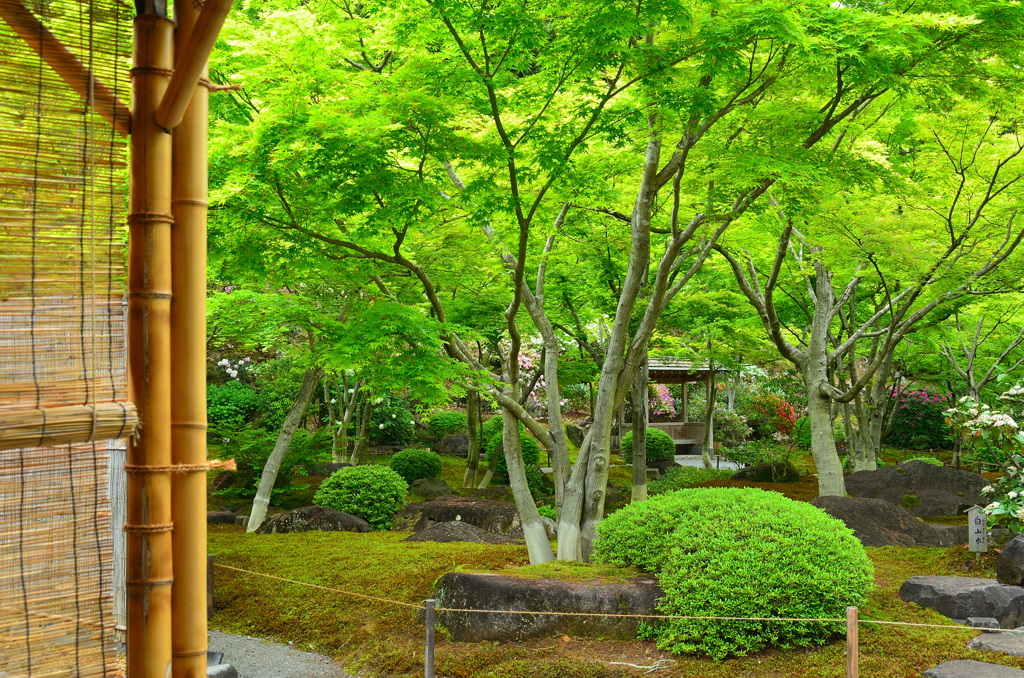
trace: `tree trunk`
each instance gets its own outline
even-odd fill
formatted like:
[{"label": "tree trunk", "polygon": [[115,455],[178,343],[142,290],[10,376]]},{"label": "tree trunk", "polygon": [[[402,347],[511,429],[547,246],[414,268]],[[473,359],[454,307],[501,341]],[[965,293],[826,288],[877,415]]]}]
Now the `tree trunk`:
[{"label": "tree trunk", "polygon": [[631,502],[645,501],[648,497],[647,488],[646,430],[648,423],[648,364],[645,359],[641,368],[634,379],[631,396],[632,406],[632,425],[633,441]]},{"label": "tree trunk", "polygon": [[[323,378],[323,391],[324,399],[328,409],[328,426],[331,433],[332,443],[332,459],[335,463],[343,461],[343,452],[339,452],[339,440],[340,432],[339,423],[336,416],[334,403],[331,402],[330,375],[325,374]],[[337,405],[343,409],[343,400]]]},{"label": "tree trunk", "polygon": [[831,420],[831,398],[827,393],[828,382],[826,368],[825,336],[816,337],[813,331],[810,338],[809,357],[804,372],[804,381],[807,394],[808,419],[811,435],[812,454],[818,471],[819,496],[846,496],[842,464],[836,451]]},{"label": "tree trunk", "polygon": [[247,532],[252,533],[261,525],[265,518],[271,495],[281,463],[290,446],[291,441],[312,399],[315,388],[320,379],[321,373],[318,368],[309,368],[305,373],[299,393],[292,407],[286,416],[276,443],[263,469],[248,523]]},{"label": "tree trunk", "polygon": [[[496,452],[488,455],[488,464],[481,481],[477,487],[477,489],[482,490],[488,487],[495,472],[498,459],[498,455]],[[482,445],[484,441],[480,440],[480,445]]]},{"label": "tree trunk", "polygon": [[706,410],[705,415],[704,438],[702,449],[702,460],[706,470],[711,470],[713,466],[711,455],[712,455],[714,443],[714,414],[716,391],[715,393],[716,383],[714,361],[709,359],[709,364],[710,370],[708,378],[706,393]]},{"label": "tree trunk", "polygon": [[515,504],[519,512],[531,564],[538,564],[554,560],[554,555],[543,524],[528,486],[522,454],[521,441],[518,418],[506,409],[502,407],[503,427],[503,446],[509,477],[509,482]]},{"label": "tree trunk", "polygon": [[369,394],[364,394],[364,399],[362,411],[357,422],[356,435],[356,439],[350,459],[351,465],[360,465],[367,462],[369,455],[369,430],[372,413],[372,402]]},{"label": "tree trunk", "polygon": [[475,390],[467,390],[467,412],[468,434],[469,440],[467,458],[467,466],[464,476],[462,489],[472,489],[475,485],[480,452],[479,437],[479,393]]}]

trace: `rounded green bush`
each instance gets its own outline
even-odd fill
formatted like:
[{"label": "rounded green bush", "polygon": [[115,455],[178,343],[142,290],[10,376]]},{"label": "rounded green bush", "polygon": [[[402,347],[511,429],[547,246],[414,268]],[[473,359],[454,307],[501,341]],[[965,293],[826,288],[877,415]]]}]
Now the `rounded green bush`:
[{"label": "rounded green bush", "polygon": [[430,434],[437,440],[450,436],[468,432],[468,419],[466,414],[461,412],[442,412],[433,415],[428,419],[427,428]]},{"label": "rounded green bush", "polygon": [[391,468],[377,465],[365,465],[340,469],[323,482],[314,497],[314,505],[355,515],[364,519],[376,530],[391,529],[393,515],[403,508],[408,491],[408,483]]},{"label": "rounded green bush", "polygon": [[[503,417],[500,415],[495,415],[484,421],[481,427],[481,441],[488,441],[493,437],[496,432],[502,431],[503,425]],[[526,430],[524,426],[522,430]]]},{"label": "rounded green bush", "polygon": [[[649,428],[646,431],[646,458],[648,462],[667,459],[674,459],[675,453],[675,445],[671,436],[659,429]],[[622,456],[626,463],[631,464],[633,457],[633,434],[631,430],[623,436],[621,443]]]},{"label": "rounded green bush", "polygon": [[369,432],[369,438],[374,443],[382,445],[400,445],[405,444],[413,440],[415,422],[412,414],[403,401],[395,397],[387,396],[375,399],[372,405]]},{"label": "rounded green bush", "polygon": [[440,455],[428,449],[408,448],[393,455],[390,461],[390,467],[403,478],[406,482],[410,483],[421,478],[435,478],[442,474],[443,467]]},{"label": "rounded green bush", "polygon": [[906,458],[905,461],[917,460],[928,464],[941,467],[945,465],[942,461],[933,456],[927,455],[911,455]]},{"label": "rounded green bush", "polygon": [[[665,595],[658,608],[667,615],[778,618],[844,618],[846,606],[862,604],[873,585],[873,568],[861,544],[844,524],[809,504],[789,499],[777,493],[750,488],[700,488],[667,493],[619,509],[598,524],[597,559],[622,566],[634,565],[656,574]],[[674,620],[644,629],[643,636],[657,640],[658,647],[677,653],[707,654],[718,661],[730,655],[742,656],[768,647],[791,648],[823,643],[843,630],[843,623],[698,620]]]},{"label": "rounded green bush", "polygon": [[[502,444],[503,440],[503,432],[500,427],[487,441],[485,448],[489,460],[493,454],[498,454],[499,458],[495,469],[495,473],[507,476],[508,472]],[[539,465],[540,453],[540,447],[534,439],[526,435],[524,426],[520,423],[521,448],[524,463],[527,467]]]}]

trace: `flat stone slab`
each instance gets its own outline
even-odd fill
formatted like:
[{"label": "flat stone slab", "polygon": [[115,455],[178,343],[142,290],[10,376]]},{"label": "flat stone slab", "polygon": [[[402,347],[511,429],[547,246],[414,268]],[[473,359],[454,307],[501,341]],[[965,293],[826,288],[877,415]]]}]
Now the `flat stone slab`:
[{"label": "flat stone slab", "polygon": [[900,587],[898,595],[901,600],[914,603],[937,612],[951,619],[967,619],[973,617],[993,617],[999,620],[1002,629],[1012,629],[1024,623],[1024,588],[999,584],[996,580],[980,578],[935,576],[917,576],[908,580]]},{"label": "flat stone slab", "polygon": [[982,650],[998,652],[1013,656],[1024,656],[1024,632],[1010,633],[985,633],[978,636],[971,640],[968,644],[968,649]]},{"label": "flat stone slab", "polygon": [[1009,667],[970,660],[952,660],[943,663],[924,671],[923,675],[927,678],[1024,678],[1024,670]]},{"label": "flat stone slab", "polygon": [[[434,597],[438,608],[490,610],[515,610],[545,612],[572,612],[657,615],[657,600],[665,595],[655,580],[649,577],[636,577],[623,584],[606,584],[599,581],[571,582],[552,579],[528,579],[488,573],[450,572],[443,576]],[[561,635],[626,640],[634,640],[641,620],[652,624],[652,619],[593,616],[587,617],[535,614],[512,615],[487,613],[437,612],[438,622],[450,631],[453,640],[461,642],[506,641]]]}]

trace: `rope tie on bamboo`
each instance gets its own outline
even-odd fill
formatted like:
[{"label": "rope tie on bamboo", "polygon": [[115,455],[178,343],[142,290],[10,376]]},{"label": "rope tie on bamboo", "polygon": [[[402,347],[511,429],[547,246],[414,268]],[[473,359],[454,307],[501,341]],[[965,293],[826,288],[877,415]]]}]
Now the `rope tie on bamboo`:
[{"label": "rope tie on bamboo", "polygon": [[234,471],[238,469],[234,460],[212,460],[204,463],[196,464],[148,465],[124,464],[124,470],[128,473],[175,473],[204,472],[212,470],[219,470]]},{"label": "rope tie on bamboo", "polygon": [[173,69],[149,66],[137,66],[132,68],[131,68],[129,72],[132,77],[139,75],[161,75],[167,77],[173,76]]},{"label": "rope tie on bamboo", "polygon": [[133,525],[125,523],[123,526],[123,531],[131,533],[140,533],[144,534],[170,532],[175,528],[173,523]]}]

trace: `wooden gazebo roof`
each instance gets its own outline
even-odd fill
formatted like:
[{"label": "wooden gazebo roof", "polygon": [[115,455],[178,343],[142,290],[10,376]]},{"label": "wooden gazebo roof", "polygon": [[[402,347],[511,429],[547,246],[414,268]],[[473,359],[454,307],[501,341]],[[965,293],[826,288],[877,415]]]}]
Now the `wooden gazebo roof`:
[{"label": "wooden gazebo roof", "polygon": [[[649,382],[668,384],[680,384],[684,383],[706,381],[712,371],[707,361],[692,360],[666,356],[648,358]],[[721,371],[718,367],[714,371]]]}]

